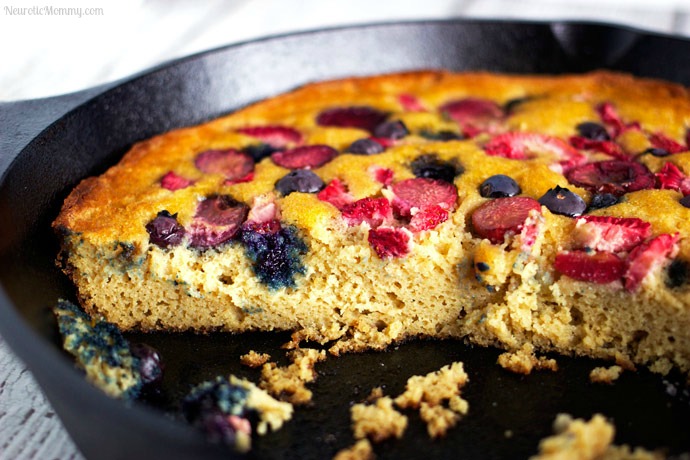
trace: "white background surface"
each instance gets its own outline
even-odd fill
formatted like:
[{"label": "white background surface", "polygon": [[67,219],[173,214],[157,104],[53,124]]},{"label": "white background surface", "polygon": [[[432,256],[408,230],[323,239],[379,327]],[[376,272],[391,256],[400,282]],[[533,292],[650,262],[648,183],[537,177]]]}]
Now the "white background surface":
[{"label": "white background surface", "polygon": [[[0,101],[35,98],[75,91],[122,78],[173,58],[215,47],[271,34],[349,24],[395,20],[437,19],[457,17],[591,20],[624,24],[648,30],[690,37],[690,1],[686,0],[420,0],[130,0],[108,1],[60,0],[0,0]],[[0,459],[77,459],[81,457],[23,365],[14,357],[0,337]],[[39,8],[45,6],[60,8],[102,7],[103,14],[99,16],[37,15],[28,12],[11,14],[7,8]]]}]

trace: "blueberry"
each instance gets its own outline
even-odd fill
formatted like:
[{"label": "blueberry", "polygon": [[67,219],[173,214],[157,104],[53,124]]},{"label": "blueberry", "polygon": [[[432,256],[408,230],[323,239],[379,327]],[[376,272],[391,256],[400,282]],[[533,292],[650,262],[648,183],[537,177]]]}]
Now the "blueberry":
[{"label": "blueberry", "polygon": [[665,283],[668,288],[676,288],[682,286],[690,280],[690,263],[681,259],[674,259],[669,265],[667,269],[667,277]]},{"label": "blueberry", "polygon": [[609,193],[602,193],[593,195],[589,205],[589,210],[594,210],[604,208],[615,205],[619,202],[619,197],[613,194]]},{"label": "blueberry", "polygon": [[459,164],[441,160],[435,154],[426,154],[418,157],[411,163],[411,168],[414,175],[419,178],[439,179],[451,183],[453,183],[456,176],[465,170]]},{"label": "blueberry", "polygon": [[259,162],[264,158],[281,149],[277,148],[265,143],[261,143],[259,144],[251,145],[246,147],[242,149],[243,152],[251,156],[255,162]]},{"label": "blueberry", "polygon": [[671,154],[668,150],[661,148],[649,148],[642,152],[643,156],[645,154],[650,154],[656,157],[665,157],[670,155]]},{"label": "blueberry", "polygon": [[399,120],[394,120],[396,121],[391,121],[382,123],[377,126],[374,131],[373,136],[388,139],[397,140],[402,138],[408,135],[409,131],[403,122]]},{"label": "blueberry", "polygon": [[547,207],[552,213],[562,215],[573,217],[578,216],[584,213],[587,207],[587,206],[583,199],[578,195],[570,191],[569,189],[558,186],[549,190],[538,200],[540,204]]},{"label": "blueberry", "polygon": [[481,184],[479,188],[481,196],[487,198],[509,197],[521,194],[521,189],[517,183],[510,177],[502,174],[497,174],[488,178]]},{"label": "blueberry", "polygon": [[130,343],[130,350],[133,356],[139,360],[139,364],[138,366],[142,381],[144,385],[161,382],[163,373],[163,367],[160,355],[158,354],[157,350],[150,346],[142,343]]},{"label": "blueberry", "polygon": [[153,220],[146,224],[146,229],[149,234],[151,243],[165,249],[180,244],[185,234],[185,228],[176,221],[177,214],[172,215],[166,210],[162,210]]},{"label": "blueberry", "polygon": [[680,204],[687,208],[690,208],[690,195],[687,195],[685,196],[679,200]]},{"label": "blueberry", "polygon": [[592,122],[584,122],[579,124],[576,128],[579,134],[584,137],[591,140],[598,141],[607,141],[611,140],[609,135],[604,126],[598,123]]},{"label": "blueberry", "polygon": [[325,185],[318,175],[309,170],[303,169],[298,169],[291,172],[284,176],[276,182],[275,187],[283,196],[286,196],[293,192],[311,193],[315,193],[321,190]]},{"label": "blueberry", "polygon": [[355,154],[370,155],[381,153],[385,150],[384,146],[378,142],[372,139],[368,138],[364,138],[358,140],[354,142],[348,147],[347,152]]},{"label": "blueberry", "polygon": [[447,130],[442,130],[437,132],[425,130],[422,130],[419,134],[420,136],[430,140],[448,141],[453,140],[461,140],[465,138],[462,135],[453,131]]},{"label": "blueberry", "polygon": [[526,102],[530,101],[533,97],[519,97],[508,100],[503,107],[505,113],[510,114],[514,113],[518,107]]}]

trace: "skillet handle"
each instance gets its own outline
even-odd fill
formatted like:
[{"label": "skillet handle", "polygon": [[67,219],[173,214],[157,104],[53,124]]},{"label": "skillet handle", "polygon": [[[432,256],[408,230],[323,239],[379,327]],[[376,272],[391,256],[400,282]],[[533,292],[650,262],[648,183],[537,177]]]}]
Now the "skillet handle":
[{"label": "skillet handle", "polygon": [[110,89],[116,83],[109,83],[77,92],[45,98],[7,102],[0,101],[0,176],[1,178],[12,162],[28,143],[47,127],[58,120],[64,115],[78,106]]}]

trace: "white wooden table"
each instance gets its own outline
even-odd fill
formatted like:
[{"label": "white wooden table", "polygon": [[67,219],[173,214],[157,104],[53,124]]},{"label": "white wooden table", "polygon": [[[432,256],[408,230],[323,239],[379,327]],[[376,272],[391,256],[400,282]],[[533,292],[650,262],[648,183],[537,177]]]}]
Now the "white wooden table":
[{"label": "white wooden table", "polygon": [[[79,90],[124,77],[170,59],[219,46],[271,34],[348,24],[397,20],[450,18],[455,17],[550,19],[576,19],[620,23],[648,30],[673,33],[690,37],[690,2],[686,0],[406,0],[301,0],[297,2],[282,0],[123,0],[113,1],[55,0],[49,3],[57,8],[83,8],[81,16],[38,14],[21,8],[41,7],[45,3],[17,0],[13,3],[0,2],[0,101],[36,98]],[[17,360],[0,337],[0,459],[81,459],[81,456],[23,364]],[[102,8],[88,16],[85,8]]]}]

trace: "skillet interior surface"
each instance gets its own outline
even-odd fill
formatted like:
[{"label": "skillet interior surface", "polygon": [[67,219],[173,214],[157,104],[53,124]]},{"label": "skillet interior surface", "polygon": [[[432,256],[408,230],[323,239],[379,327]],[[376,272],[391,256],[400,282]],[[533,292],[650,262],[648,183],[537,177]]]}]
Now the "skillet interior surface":
[{"label": "skillet interior surface", "polygon": [[[195,382],[233,372],[257,380],[258,372],[239,366],[238,356],[252,349],[281,357],[280,344],[287,340],[286,334],[130,334],[131,338],[158,347],[167,365],[162,391],[141,404],[128,405],[109,399],[87,383],[61,350],[50,308],[60,297],[75,298],[71,286],[53,265],[58,245],[49,227],[66,195],[82,178],[103,172],[135,142],[171,129],[201,122],[247,104],[316,80],[427,68],[556,74],[606,68],[690,84],[689,41],[600,24],[557,24],[459,20],[374,25],[312,32],[266,39],[211,51],[165,65],[114,86],[55,120],[23,149],[20,141],[4,140],[18,155],[11,164],[6,156],[0,165],[8,165],[0,184],[0,283],[0,331],[17,354],[26,362],[82,452],[89,458],[233,458],[226,449],[207,445],[200,434],[178,422],[177,402]],[[405,343],[387,352],[348,355],[319,364],[313,405],[297,409],[294,419],[282,430],[257,440],[252,455],[258,458],[326,458],[353,442],[349,424],[349,406],[364,399],[372,388],[383,385],[385,394],[400,394],[408,377],[428,372],[455,361],[463,361],[470,378],[464,393],[470,404],[470,414],[442,440],[430,441],[420,420],[409,412],[411,424],[403,440],[387,442],[375,447],[380,458],[525,458],[537,451],[538,440],[551,433],[551,422],[560,411],[587,418],[598,411],[613,419],[617,427],[616,442],[665,449],[674,455],[690,451],[690,402],[679,375],[663,379],[646,371],[626,372],[613,386],[591,385],[587,373],[602,361],[558,357],[560,372],[519,376],[503,370],[494,363],[500,351],[469,346],[458,341],[428,342]],[[32,124],[31,119],[15,108],[12,125]],[[32,105],[34,115],[52,109],[49,103]]]}]

